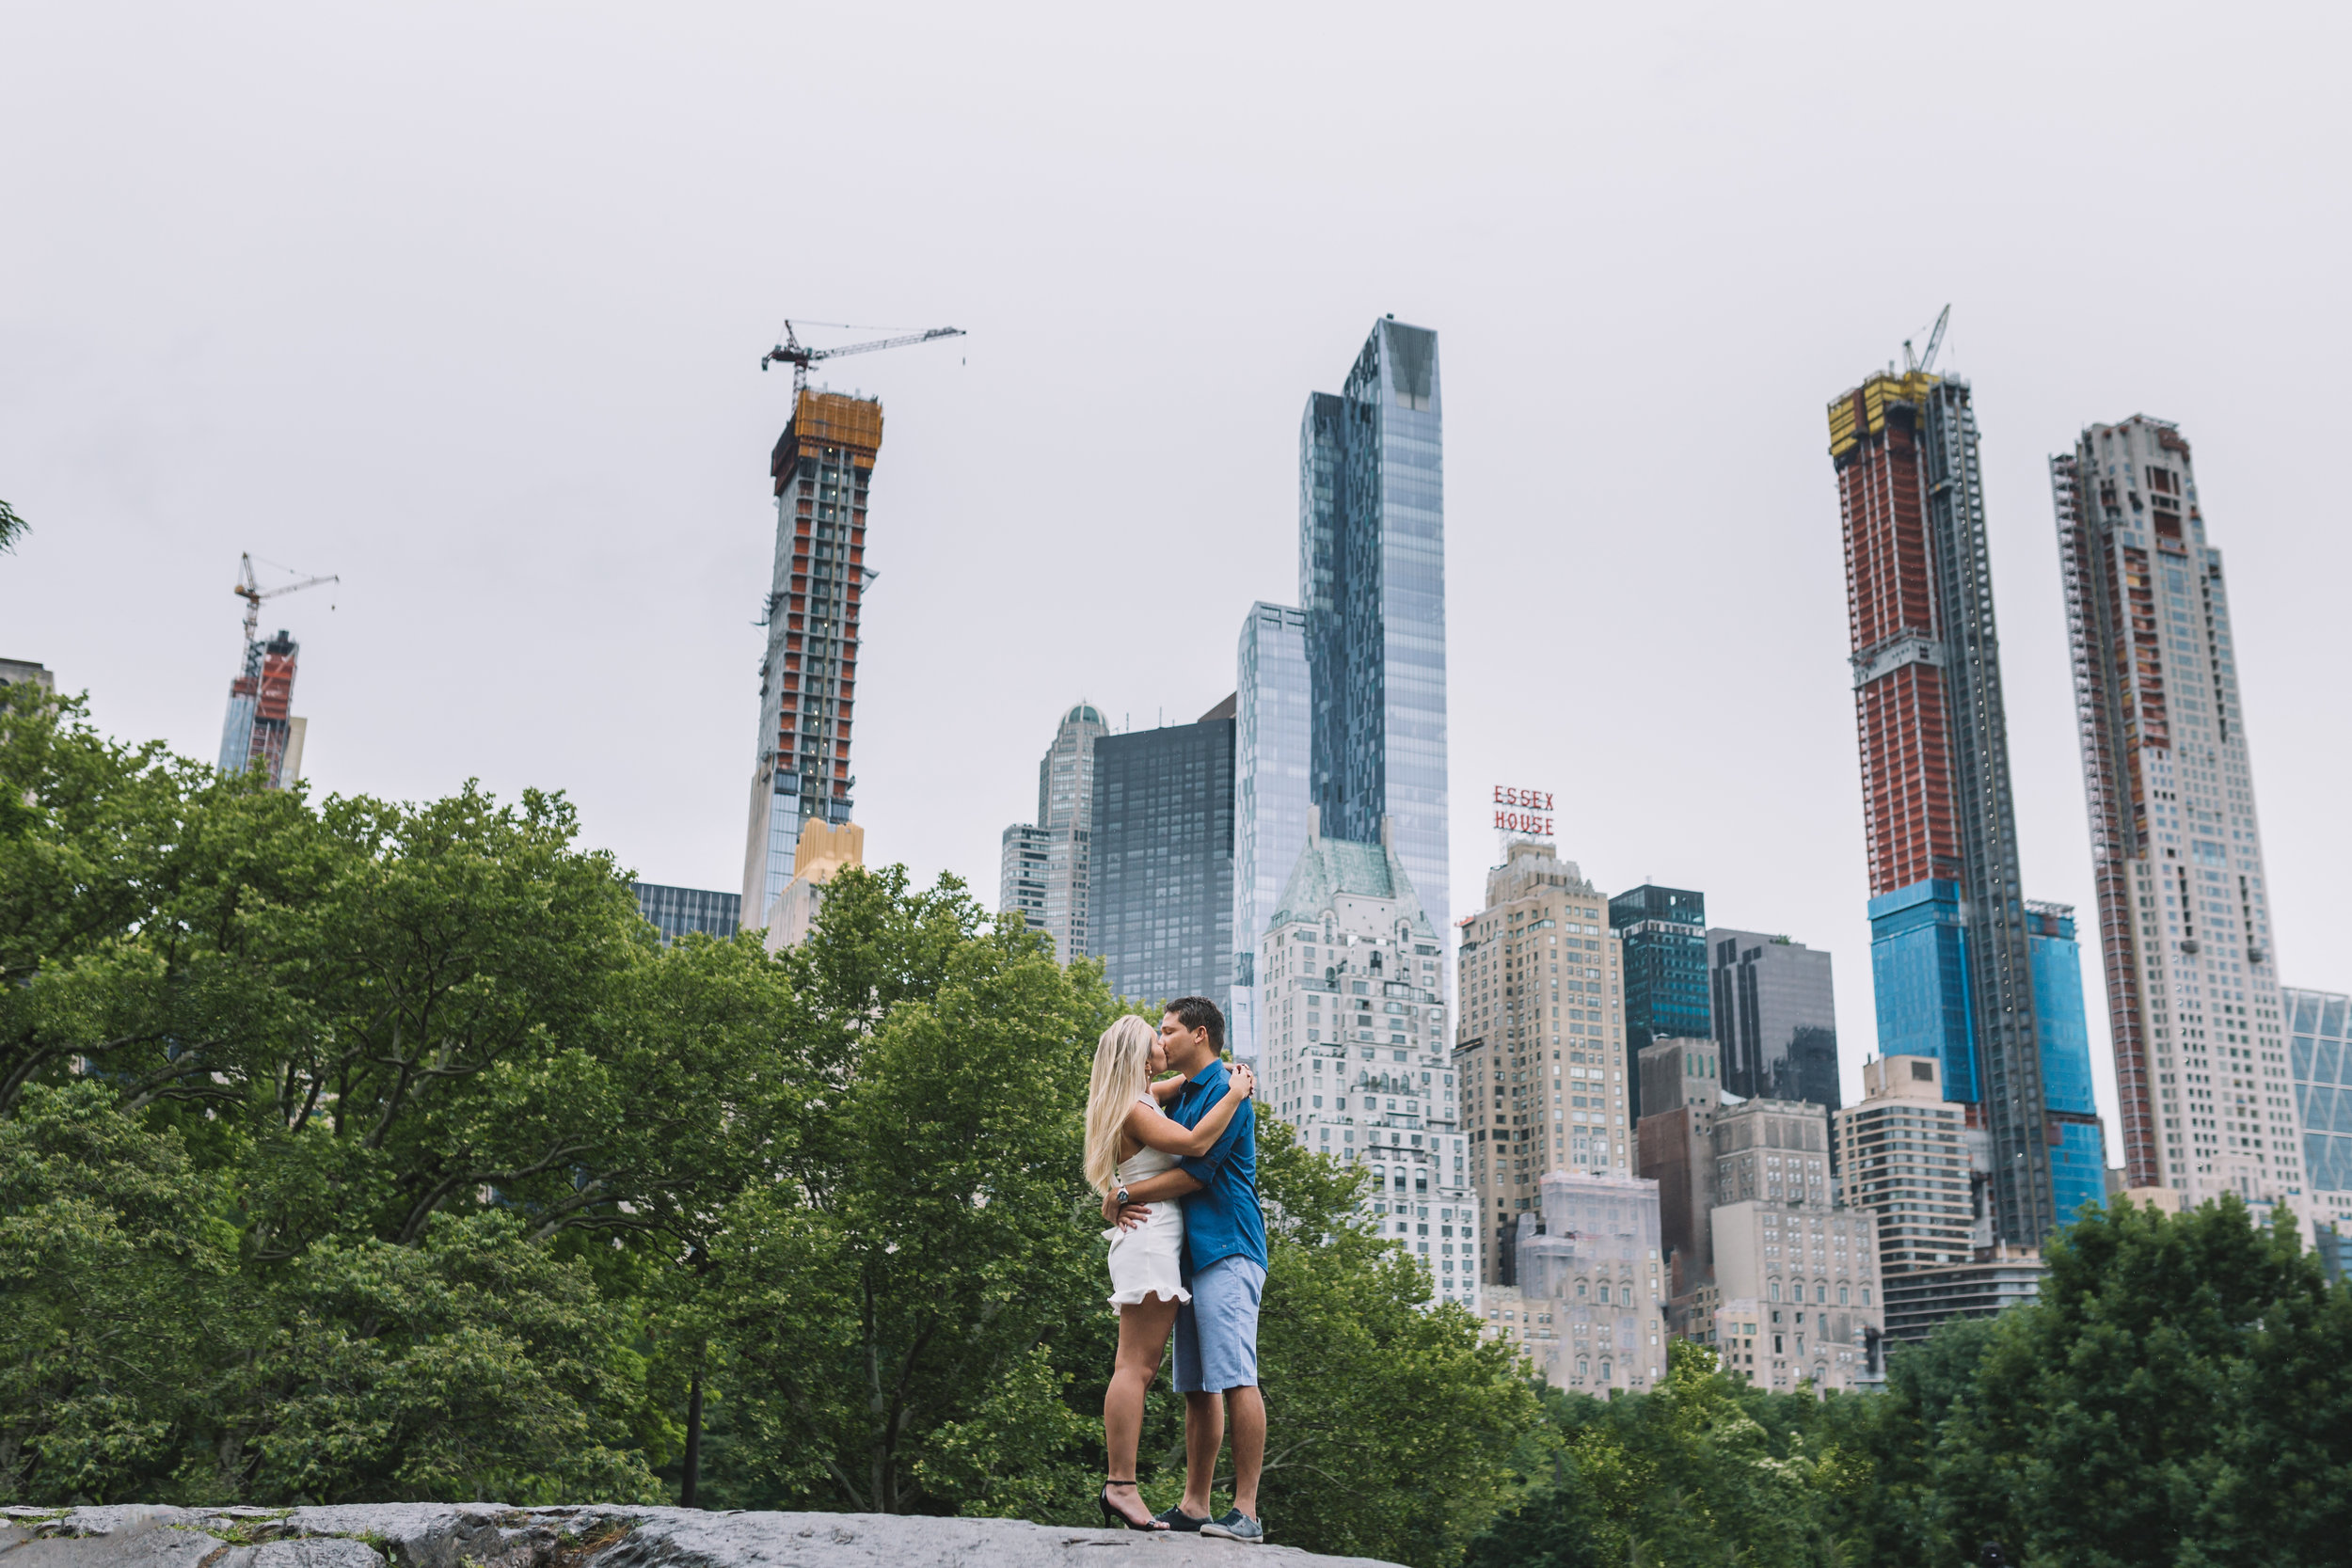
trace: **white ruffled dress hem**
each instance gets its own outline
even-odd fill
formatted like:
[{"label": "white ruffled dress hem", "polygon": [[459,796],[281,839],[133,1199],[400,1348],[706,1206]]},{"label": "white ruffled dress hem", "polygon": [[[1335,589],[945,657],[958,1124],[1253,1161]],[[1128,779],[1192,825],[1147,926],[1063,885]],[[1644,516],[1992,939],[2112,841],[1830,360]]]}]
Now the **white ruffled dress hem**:
[{"label": "white ruffled dress hem", "polygon": [[1141,1305],[1147,1298],[1156,1296],[1163,1300],[1172,1300],[1181,1305],[1192,1300],[1192,1291],[1177,1286],[1172,1296],[1157,1289],[1120,1291],[1106,1298],[1107,1304],[1114,1306]]}]

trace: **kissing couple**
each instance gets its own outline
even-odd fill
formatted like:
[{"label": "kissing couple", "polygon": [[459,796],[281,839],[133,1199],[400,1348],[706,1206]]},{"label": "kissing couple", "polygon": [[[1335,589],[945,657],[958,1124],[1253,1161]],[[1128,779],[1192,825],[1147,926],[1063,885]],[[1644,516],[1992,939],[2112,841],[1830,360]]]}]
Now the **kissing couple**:
[{"label": "kissing couple", "polygon": [[[1183,997],[1168,1004],[1156,1033],[1142,1017],[1122,1017],[1101,1036],[1093,1064],[1086,1121],[1085,1175],[1102,1196],[1113,1304],[1120,1312],[1119,1345],[1103,1411],[1109,1478],[1098,1498],[1104,1525],[1123,1528],[1188,1531],[1251,1544],[1265,1540],[1256,1498],[1265,1445],[1265,1414],[1257,1373],[1257,1325],[1268,1261],[1263,1219],[1256,1190],[1253,1074],[1246,1065],[1228,1069],[1222,1059],[1225,1022],[1219,1007],[1203,997]],[[1136,1451],[1147,1393],[1173,1332],[1175,1386],[1185,1400],[1186,1485],[1179,1504],[1152,1516],[1136,1492]],[[1229,1415],[1232,1433],[1233,1507],[1213,1515],[1211,1491]]]}]

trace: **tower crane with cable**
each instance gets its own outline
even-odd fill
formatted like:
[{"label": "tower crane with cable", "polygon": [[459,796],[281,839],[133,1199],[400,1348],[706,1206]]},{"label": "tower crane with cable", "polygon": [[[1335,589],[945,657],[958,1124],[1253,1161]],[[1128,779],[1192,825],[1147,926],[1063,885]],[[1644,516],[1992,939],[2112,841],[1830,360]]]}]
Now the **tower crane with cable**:
[{"label": "tower crane with cable", "polygon": [[818,361],[966,335],[962,330],[948,325],[876,341],[833,348],[810,348],[799,343],[793,322],[786,320],[784,340],[761,358],[760,367],[764,372],[771,363],[789,363],[793,368],[795,396],[806,388],[808,368]]},{"label": "tower crane with cable", "polygon": [[260,607],[264,600],[322,584],[340,582],[339,575],[313,576],[298,581],[265,589],[259,584],[250,553],[242,553],[239,579],[231,591],[247,602],[244,621],[245,641],[249,652],[256,641]]},{"label": "tower crane with cable", "polygon": [[1930,372],[1947,326],[1951,306],[1947,303],[1936,319],[1925,351],[1914,359],[1911,340],[1904,340],[1903,347],[1907,370],[1923,373]]}]

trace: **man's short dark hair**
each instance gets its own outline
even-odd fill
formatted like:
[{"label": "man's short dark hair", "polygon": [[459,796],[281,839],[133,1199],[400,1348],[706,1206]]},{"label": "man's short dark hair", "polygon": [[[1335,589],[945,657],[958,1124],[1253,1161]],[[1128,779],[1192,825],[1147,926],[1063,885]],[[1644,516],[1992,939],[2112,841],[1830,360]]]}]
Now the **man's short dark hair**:
[{"label": "man's short dark hair", "polygon": [[1221,1054],[1225,1038],[1225,1018],[1214,1001],[1200,996],[1185,996],[1169,1001],[1165,1005],[1164,1013],[1175,1016],[1186,1030],[1206,1029],[1212,1049]]}]

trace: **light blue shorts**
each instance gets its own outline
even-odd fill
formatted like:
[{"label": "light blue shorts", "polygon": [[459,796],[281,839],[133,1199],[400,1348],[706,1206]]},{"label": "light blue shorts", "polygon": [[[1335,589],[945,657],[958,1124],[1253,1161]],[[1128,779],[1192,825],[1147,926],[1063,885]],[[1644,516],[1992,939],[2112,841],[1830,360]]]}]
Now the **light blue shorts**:
[{"label": "light blue shorts", "polygon": [[1174,1388],[1179,1392],[1218,1392],[1259,1384],[1257,1347],[1258,1320],[1265,1275],[1264,1269],[1248,1258],[1236,1255],[1224,1258],[1197,1272],[1189,1283],[1193,1298],[1180,1307],[1174,1328]]}]

